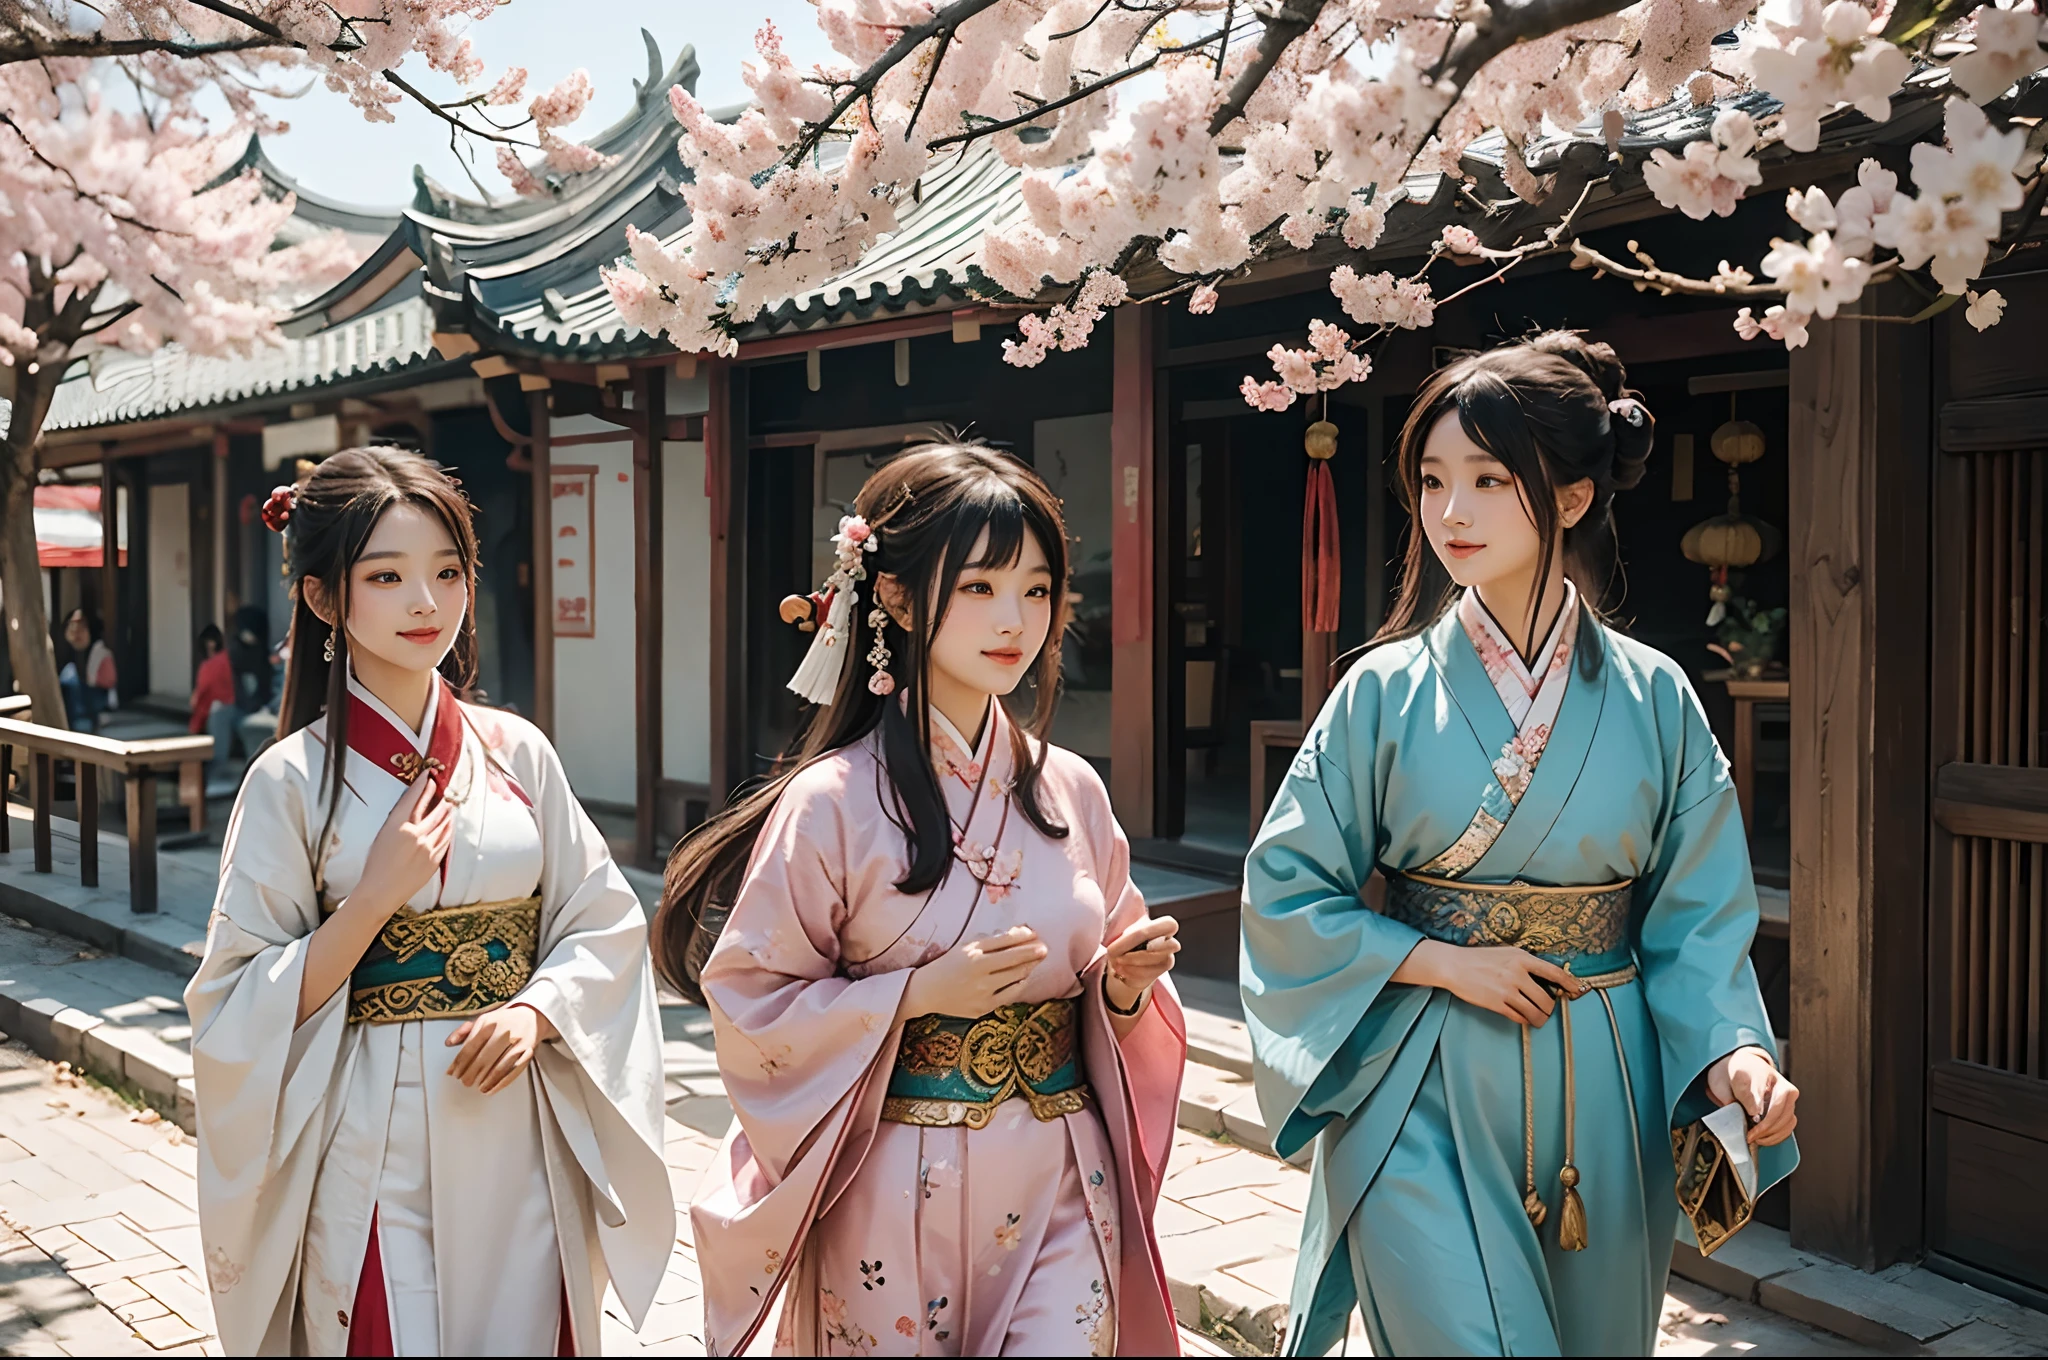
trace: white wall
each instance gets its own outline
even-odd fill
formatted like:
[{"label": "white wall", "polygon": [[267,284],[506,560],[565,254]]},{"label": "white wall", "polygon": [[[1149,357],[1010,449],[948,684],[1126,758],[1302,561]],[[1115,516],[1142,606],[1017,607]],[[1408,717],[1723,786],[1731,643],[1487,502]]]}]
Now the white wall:
[{"label": "white wall", "polygon": [[192,620],[189,488],[185,483],[152,485],[148,490],[148,691],[155,694],[184,698],[192,691],[194,631]]},{"label": "white wall", "polygon": [[631,436],[619,427],[590,416],[556,418],[549,431],[554,438],[596,433],[617,435],[616,442],[571,445],[551,450],[551,467],[596,466],[593,514],[594,637],[556,637],[554,741],[576,793],[585,799],[630,806],[636,802],[636,753],[634,532]]},{"label": "white wall", "polygon": [[708,498],[704,495],[705,448],[701,442],[663,444],[663,542],[662,773],[665,778],[708,785],[711,771],[710,655],[710,590],[711,544]]}]

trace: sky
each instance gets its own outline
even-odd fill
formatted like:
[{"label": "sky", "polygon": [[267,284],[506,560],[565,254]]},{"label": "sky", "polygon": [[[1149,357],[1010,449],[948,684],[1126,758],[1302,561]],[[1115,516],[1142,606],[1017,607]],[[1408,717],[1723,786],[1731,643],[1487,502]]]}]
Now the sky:
[{"label": "sky", "polygon": [[[703,72],[696,87],[699,98],[713,108],[747,99],[740,66],[753,57],[753,35],[764,19],[774,19],[784,35],[785,48],[800,67],[835,58],[817,28],[807,0],[513,0],[469,30],[491,83],[510,65],[529,69],[528,94],[539,93],[578,68],[587,70],[597,92],[583,118],[565,130],[570,139],[583,140],[616,122],[632,105],[634,80],[644,77],[647,63],[641,28],[654,35],[665,68],[683,45],[694,45]],[[317,85],[302,97],[273,104],[274,112],[292,125],[288,134],[264,139],[271,159],[308,189],[354,206],[399,207],[412,198],[415,164],[448,188],[470,197],[476,193],[449,143],[448,126],[407,101],[396,106],[396,123],[370,123],[341,97]],[[450,80],[426,71],[417,55],[398,68],[413,84],[443,99],[460,94]],[[494,195],[510,193],[494,168],[491,150],[477,142],[475,174]]]}]

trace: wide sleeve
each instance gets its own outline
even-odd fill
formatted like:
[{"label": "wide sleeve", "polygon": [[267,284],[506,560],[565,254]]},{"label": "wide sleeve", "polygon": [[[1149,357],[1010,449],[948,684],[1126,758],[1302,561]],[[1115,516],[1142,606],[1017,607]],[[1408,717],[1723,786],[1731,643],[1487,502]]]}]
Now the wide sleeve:
[{"label": "wide sleeve", "polygon": [[[1258,833],[1246,863],[1241,946],[1241,993],[1255,1060],[1254,1077],[1260,1105],[1281,1157],[1296,1152],[1331,1118],[1351,1111],[1314,1097],[1327,1069],[1351,1106],[1369,1092],[1426,1002],[1429,989],[1390,985],[1393,974],[1423,935],[1368,908],[1360,893],[1375,867],[1378,836],[1376,777],[1381,680],[1361,666],[1340,682],[1306,736]],[[1347,1060],[1333,1070],[1332,1062],[1347,1049]]]},{"label": "wide sleeve", "polygon": [[[1760,917],[1744,825],[1727,762],[1690,687],[1679,687],[1680,719],[1668,725],[1678,736],[1667,757],[1680,772],[1648,871],[1638,883],[1642,903],[1637,950],[1645,994],[1658,1033],[1665,1105],[1675,1128],[1714,1108],[1704,1089],[1703,1072],[1716,1060],[1743,1046],[1760,1046],[1777,1060],[1777,1049],[1748,952]],[[1789,1142],[1758,1152],[1764,1186],[1790,1171],[1797,1153]]]},{"label": "wide sleeve", "polygon": [[544,844],[540,962],[514,1003],[530,1005],[549,1020],[561,1038],[542,1046],[535,1064],[558,1125],[591,1186],[599,1240],[612,1281],[635,1321],[643,1317],[660,1283],[675,1235],[674,1205],[665,1167],[662,1039],[643,909],[572,790],[554,748],[535,732],[524,746],[520,779],[532,797]]},{"label": "wide sleeve", "polygon": [[313,780],[275,748],[249,772],[230,818],[204,957],[183,996],[192,1025],[191,1050],[196,1096],[199,1204],[224,1344],[235,1353],[252,1353],[269,1343],[274,1311],[287,1294],[297,1252],[271,1250],[302,1235],[318,1161],[320,1116],[342,1059],[346,1029],[346,988],[342,988],[300,1026],[296,1021],[307,941],[319,920],[308,847]]},{"label": "wide sleeve", "polygon": [[785,788],[763,827],[732,911],[699,979],[713,1019],[720,1073],[751,1153],[771,1184],[781,1181],[827,1116],[855,1089],[891,1040],[896,1014],[912,970],[900,969],[857,979],[842,975],[840,929],[854,905],[847,900],[850,866],[885,850],[879,846],[849,844],[842,763],[828,760],[808,768]]}]

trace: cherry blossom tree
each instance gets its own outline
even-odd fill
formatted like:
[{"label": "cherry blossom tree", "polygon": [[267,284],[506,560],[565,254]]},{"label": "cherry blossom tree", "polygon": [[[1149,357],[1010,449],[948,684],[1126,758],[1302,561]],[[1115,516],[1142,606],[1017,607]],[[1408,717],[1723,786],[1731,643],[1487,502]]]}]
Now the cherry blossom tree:
[{"label": "cherry blossom tree", "polygon": [[[259,97],[292,95],[312,73],[373,121],[389,121],[399,100],[413,98],[448,123],[453,137],[496,143],[522,191],[544,193],[601,159],[558,134],[589,100],[589,81],[580,73],[527,103],[525,117],[500,112],[524,100],[525,71],[513,69],[487,88],[465,27],[495,10],[500,0],[121,0],[89,5],[69,0],[0,1],[0,395],[11,403],[0,448],[0,589],[15,683],[32,697],[36,720],[62,726],[64,717],[38,568],[32,509],[37,446],[56,386],[71,365],[97,347],[148,349],[171,341],[199,355],[243,352],[278,339],[277,324],[294,303],[339,277],[355,262],[338,232],[274,249],[294,202],[271,199],[253,173],[220,181],[254,130],[282,130]],[[472,94],[437,103],[398,71],[413,55]],[[206,116],[208,92],[225,100],[226,118]],[[522,148],[541,153],[536,169],[519,160]]]},{"label": "cherry blossom tree", "polygon": [[[1274,348],[1275,381],[1245,380],[1246,400],[1268,410],[1367,375],[1369,343],[1390,330],[1431,324],[1430,265],[1441,259],[1492,266],[1479,287],[1530,258],[1553,253],[1660,294],[1703,294],[1745,301],[1737,329],[1797,347],[1811,319],[1833,317],[1878,280],[1922,272],[1979,327],[1997,321],[2003,299],[1971,284],[2037,220],[2048,189],[2037,138],[1997,113],[2008,91],[2048,63],[2036,0],[1763,0],[1427,0],[816,0],[819,25],[841,62],[799,72],[768,24],[746,75],[755,106],[720,124],[684,91],[671,92],[693,221],[670,240],[628,230],[630,256],[605,276],[626,320],[689,351],[733,352],[735,332],[773,301],[824,283],[889,231],[923,175],[978,141],[1021,170],[1025,217],[984,238],[979,265],[1012,299],[1054,304],[1023,319],[1005,357],[1022,366],[1085,344],[1109,307],[1184,293],[1193,312],[1214,309],[1220,284],[1262,259],[1336,235],[1353,251],[1375,246],[1410,174],[1439,170],[1461,185],[1460,155],[1489,129],[1502,134],[1507,187],[1527,204],[1572,203],[1545,228],[1503,240],[1493,212],[1445,229],[1413,276],[1335,269],[1329,286],[1358,333],[1317,321],[1304,348]],[[1638,176],[1660,203],[1696,218],[1728,214],[1762,179],[1760,155],[1814,150],[1823,120],[1842,107],[1882,121],[1906,84],[1948,90],[1944,145],[1914,145],[1910,187],[1872,161],[1838,199],[1808,187],[1787,210],[1803,236],[1780,241],[1760,261],[1696,279],[1661,269],[1646,256],[1612,260],[1577,238],[1574,222],[1591,195],[1612,195],[1621,175]],[[1684,154],[1619,155],[1625,115],[1681,101],[1721,110]],[[1598,125],[1615,155],[1603,176],[1563,185],[1530,169],[1525,152],[1546,132]],[[1740,47],[1715,46],[1732,29]]]}]

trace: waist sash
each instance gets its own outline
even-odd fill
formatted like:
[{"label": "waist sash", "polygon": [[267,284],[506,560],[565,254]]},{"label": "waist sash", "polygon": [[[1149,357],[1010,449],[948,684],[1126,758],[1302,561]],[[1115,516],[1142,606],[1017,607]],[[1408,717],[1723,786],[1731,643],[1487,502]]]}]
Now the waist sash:
[{"label": "waist sash", "polygon": [[[1485,885],[1384,870],[1387,883],[1386,915],[1409,924],[1435,940],[1462,946],[1514,946],[1559,962],[1605,1007],[1626,1092],[1630,1090],[1627,1062],[1608,989],[1637,981],[1638,969],[1629,953],[1627,935],[1633,881],[1581,887],[1543,887],[1524,884]],[[1555,1012],[1561,1031],[1563,1078],[1563,1158],[1559,1173],[1558,1245],[1567,1252],[1587,1247],[1587,1218],[1579,1188],[1583,1174],[1575,1159],[1575,1055],[1572,1032],[1572,996],[1556,996]],[[1535,1162],[1535,1100],[1530,1028],[1519,1025],[1523,1084],[1524,1162],[1524,1209],[1533,1227],[1541,1231],[1550,1211],[1537,1189]]]},{"label": "waist sash", "polygon": [[1560,963],[1625,953],[1633,885],[1632,881],[1593,886],[1549,887],[1524,884],[1486,885],[1383,869],[1387,884],[1385,915],[1410,925],[1432,938],[1457,945],[1482,946],[1513,945]]},{"label": "waist sash", "polygon": [[1021,1095],[1036,1118],[1046,1122],[1084,1109],[1088,1091],[1079,1064],[1078,1010],[1073,999],[1062,999],[1039,1003],[1010,1003],[976,1019],[931,1014],[919,1016],[906,1023],[880,1117],[888,1121],[918,1125],[984,1127],[1002,1102]]},{"label": "waist sash", "polygon": [[389,1023],[474,1016],[510,1001],[525,985],[537,964],[541,898],[537,896],[511,901],[436,907],[422,913],[403,908],[387,922],[350,976],[349,1023]]}]

